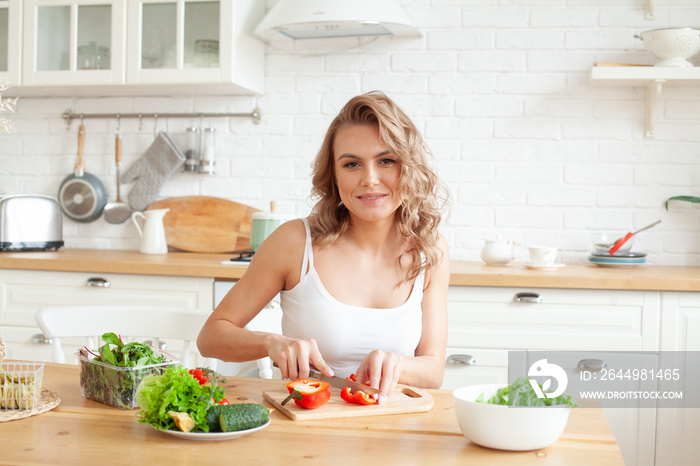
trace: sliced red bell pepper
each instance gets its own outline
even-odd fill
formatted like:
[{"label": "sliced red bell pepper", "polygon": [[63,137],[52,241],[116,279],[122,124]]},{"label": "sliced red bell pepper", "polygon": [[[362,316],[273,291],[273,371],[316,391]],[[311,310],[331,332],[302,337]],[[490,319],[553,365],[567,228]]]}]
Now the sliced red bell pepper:
[{"label": "sliced red bell pepper", "polygon": [[360,390],[358,390],[355,394],[355,402],[362,405],[366,405],[377,404],[378,400],[369,395],[364,392]]},{"label": "sliced red bell pepper", "polygon": [[355,395],[351,393],[350,388],[351,387],[344,387],[341,391],[340,395],[343,400],[349,403],[356,403],[355,396]]},{"label": "sliced red bell pepper", "polygon": [[330,386],[328,382],[310,379],[306,380],[299,380],[287,383],[287,388],[290,394],[281,404],[284,405],[293,398],[296,405],[306,409],[315,409],[327,403],[331,395],[329,390]]}]

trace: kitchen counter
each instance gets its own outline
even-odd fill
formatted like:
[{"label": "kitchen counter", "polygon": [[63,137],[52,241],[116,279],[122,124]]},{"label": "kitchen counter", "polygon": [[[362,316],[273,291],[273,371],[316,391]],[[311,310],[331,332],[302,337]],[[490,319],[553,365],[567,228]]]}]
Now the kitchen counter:
[{"label": "kitchen counter", "polygon": [[[587,264],[569,264],[556,271],[531,270],[515,264],[503,267],[489,266],[479,262],[452,261],[450,285],[464,286],[531,287],[589,289],[647,290],[666,291],[700,291],[700,267],[680,266],[656,266],[647,264],[634,268],[604,268]],[[204,254],[181,252],[171,252],[166,255],[145,255],[132,250],[70,249],[64,248],[57,251],[41,252],[0,252],[0,268],[9,269],[112,273],[176,276],[203,277],[232,281],[240,278],[246,270],[247,265],[222,265],[221,261],[228,261],[234,254]]]},{"label": "kitchen counter", "polygon": [[[0,423],[0,462],[17,465],[42,464],[76,464],[96,464],[108,461],[123,464],[216,464],[226,460],[244,464],[413,464],[564,465],[625,465],[601,407],[579,408],[572,410],[563,436],[551,446],[536,451],[508,452],[480,447],[466,440],[458,428],[451,391],[426,389],[434,398],[434,408],[426,413],[368,416],[307,421],[292,421],[278,411],[272,411],[270,425],[262,430],[236,439],[211,442],[201,442],[173,437],[138,423],[135,410],[122,410],[86,399],[80,395],[78,366],[48,363],[45,367],[43,386],[55,392],[62,401],[59,406],[45,413],[23,419]],[[228,400],[262,403],[262,391],[284,387],[284,381],[228,377],[225,385]]]}]

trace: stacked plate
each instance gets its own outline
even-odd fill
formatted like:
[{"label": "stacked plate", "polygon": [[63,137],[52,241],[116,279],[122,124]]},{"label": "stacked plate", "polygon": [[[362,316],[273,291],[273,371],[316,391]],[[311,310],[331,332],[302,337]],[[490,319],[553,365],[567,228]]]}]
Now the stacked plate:
[{"label": "stacked plate", "polygon": [[627,252],[629,253],[611,255],[607,253],[602,254],[598,253],[593,253],[588,257],[588,261],[598,266],[605,267],[624,268],[635,267],[645,263],[647,254],[645,253]]}]

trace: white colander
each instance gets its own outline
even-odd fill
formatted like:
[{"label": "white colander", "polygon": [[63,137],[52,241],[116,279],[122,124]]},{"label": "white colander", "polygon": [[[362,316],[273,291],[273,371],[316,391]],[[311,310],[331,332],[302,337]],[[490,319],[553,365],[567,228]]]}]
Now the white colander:
[{"label": "white colander", "polygon": [[647,51],[661,60],[654,66],[677,67],[691,67],[694,65],[686,59],[700,51],[700,29],[694,28],[686,27],[684,28],[670,28],[656,29],[642,32],[640,37]]}]

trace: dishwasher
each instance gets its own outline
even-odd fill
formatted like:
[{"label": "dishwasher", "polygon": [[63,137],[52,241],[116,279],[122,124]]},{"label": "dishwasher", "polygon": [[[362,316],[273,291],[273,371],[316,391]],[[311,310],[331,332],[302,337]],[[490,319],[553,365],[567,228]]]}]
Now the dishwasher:
[{"label": "dishwasher", "polygon": [[[217,371],[225,376],[249,377],[254,378],[271,378],[282,379],[281,374],[277,368],[272,367],[272,362],[268,357],[257,360],[244,362],[225,362],[217,359]],[[246,325],[246,329],[254,331],[259,331],[282,334],[281,321],[282,314],[279,295],[277,295],[253,320]],[[227,293],[235,286],[236,281],[214,281],[214,296],[215,306],[218,306]]]}]

